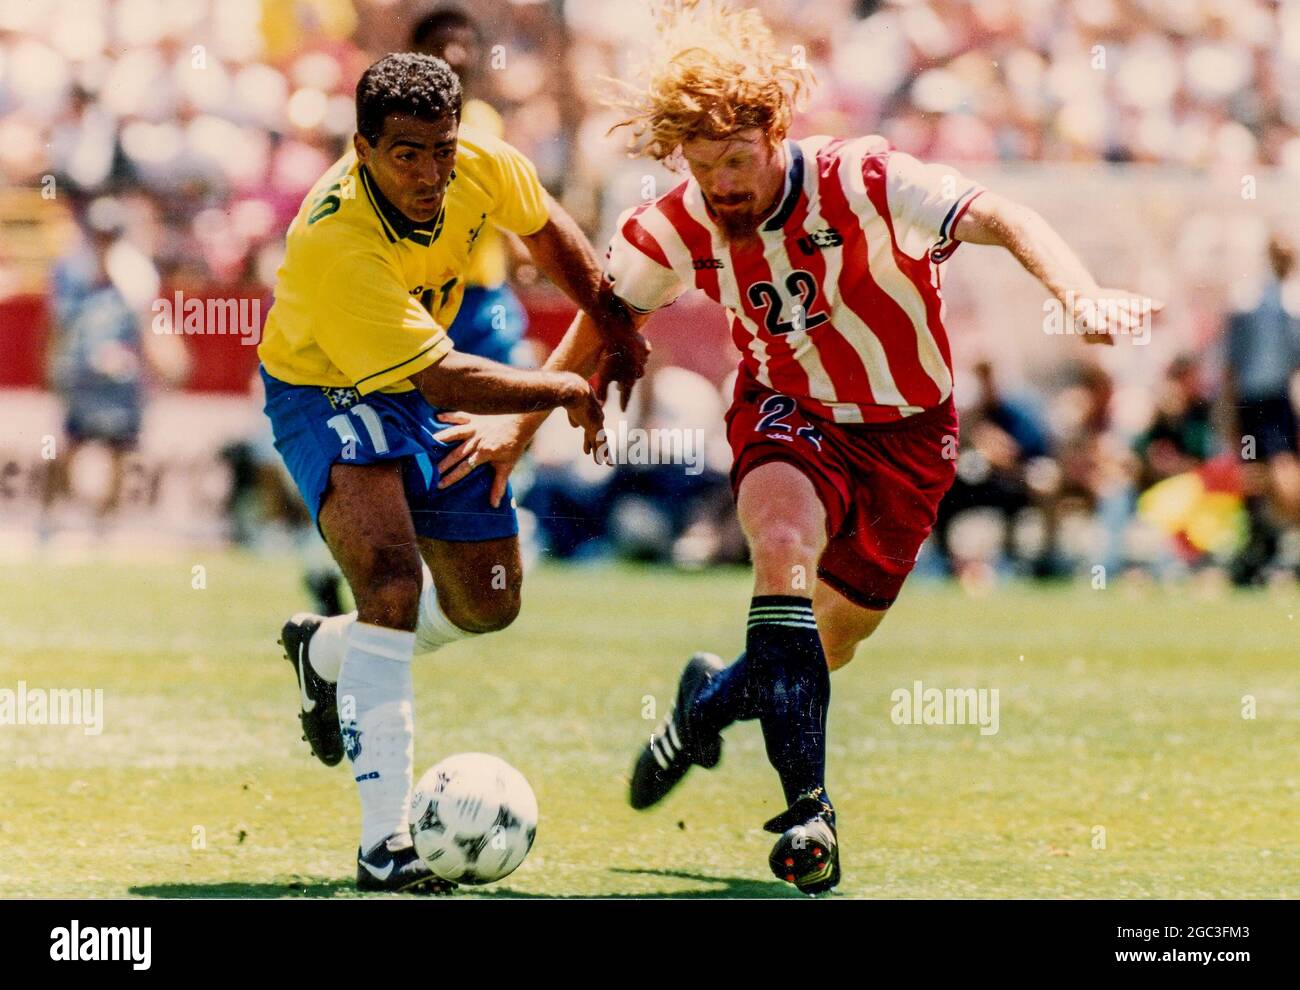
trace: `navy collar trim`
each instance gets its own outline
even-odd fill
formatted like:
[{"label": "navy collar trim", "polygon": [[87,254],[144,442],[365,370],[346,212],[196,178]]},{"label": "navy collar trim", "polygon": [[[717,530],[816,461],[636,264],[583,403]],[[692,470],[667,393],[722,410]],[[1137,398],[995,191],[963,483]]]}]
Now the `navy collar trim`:
[{"label": "navy collar trim", "polygon": [[761,229],[765,232],[779,231],[788,222],[796,207],[803,191],[805,162],[803,153],[798,144],[792,141],[786,141],[786,147],[790,154],[791,160],[787,175],[789,187],[784,199],[773,215],[764,224]]}]

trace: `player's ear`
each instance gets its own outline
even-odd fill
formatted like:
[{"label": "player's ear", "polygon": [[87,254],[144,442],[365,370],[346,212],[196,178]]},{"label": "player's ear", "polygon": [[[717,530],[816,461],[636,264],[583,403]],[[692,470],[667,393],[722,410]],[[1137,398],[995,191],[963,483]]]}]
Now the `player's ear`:
[{"label": "player's ear", "polygon": [[368,141],[357,131],[353,137],[354,148],[358,161],[364,164],[367,160],[372,149]]}]

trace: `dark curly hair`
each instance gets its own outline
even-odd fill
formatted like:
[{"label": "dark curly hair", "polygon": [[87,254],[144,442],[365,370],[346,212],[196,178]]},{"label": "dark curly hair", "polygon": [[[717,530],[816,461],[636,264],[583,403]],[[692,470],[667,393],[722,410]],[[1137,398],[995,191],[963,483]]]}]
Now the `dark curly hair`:
[{"label": "dark curly hair", "polygon": [[386,118],[392,114],[405,114],[429,122],[435,122],[448,115],[460,119],[462,100],[462,87],[456,75],[445,61],[433,56],[410,53],[392,53],[372,64],[363,74],[356,87],[356,107],[357,131],[372,145],[377,145]]}]

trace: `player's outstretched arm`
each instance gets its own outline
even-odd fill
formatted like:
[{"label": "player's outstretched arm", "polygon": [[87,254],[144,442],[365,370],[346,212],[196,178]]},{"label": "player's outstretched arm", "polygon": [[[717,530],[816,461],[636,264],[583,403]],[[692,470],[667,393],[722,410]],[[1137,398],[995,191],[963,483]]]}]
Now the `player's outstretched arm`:
[{"label": "player's outstretched arm", "polygon": [[[444,442],[456,445],[439,465],[441,489],[453,485],[481,463],[493,463],[496,475],[490,498],[495,507],[504,495],[508,478],[538,429],[550,414],[546,411],[508,416],[468,416],[459,412],[443,413],[439,419],[454,424],[439,436]],[[595,322],[585,311],[579,310],[571,326],[545,363],[544,370],[575,373],[585,379],[600,371],[602,381],[607,382],[613,377],[607,371],[608,353],[603,335]],[[649,317],[632,313],[633,325],[639,328]]]},{"label": "player's outstretched arm", "polygon": [[634,382],[643,375],[650,348],[624,306],[605,289],[601,265],[588,239],[573,219],[559,203],[548,197],[549,220],[538,232],[522,238],[538,268],[589,316],[606,353],[602,368],[602,381],[617,381],[624,396],[624,404]]},{"label": "player's outstretched arm", "polygon": [[953,236],[957,241],[1005,247],[1088,332],[1082,336],[1087,343],[1113,344],[1113,334],[1138,332],[1145,313],[1163,309],[1163,302],[1147,299],[1126,290],[1100,287],[1080,259],[1053,228],[1035,210],[987,191],[974,200],[955,226]]},{"label": "player's outstretched arm", "polygon": [[598,461],[603,451],[599,434],[603,426],[603,409],[593,390],[584,378],[571,372],[515,369],[483,358],[452,350],[439,361],[409,379],[431,405],[481,414],[500,414],[546,412],[561,406],[567,411],[572,424],[584,431],[584,452],[596,453]]},{"label": "player's outstretched arm", "polygon": [[[443,442],[457,444],[437,468],[443,479],[438,486],[442,489],[459,481],[480,464],[492,463],[497,474],[491,493],[491,504],[497,505],[504,495],[510,474],[549,415],[550,411],[487,418],[455,412],[442,413],[441,420],[455,425],[442,433]],[[603,386],[616,379],[604,337],[594,320],[580,309],[562,338],[546,361],[545,369],[554,372],[573,372],[587,378],[598,372]],[[627,312],[634,328],[639,331],[651,314]],[[597,397],[604,402],[604,387],[597,389]],[[623,408],[627,408],[627,391],[623,391]]]}]

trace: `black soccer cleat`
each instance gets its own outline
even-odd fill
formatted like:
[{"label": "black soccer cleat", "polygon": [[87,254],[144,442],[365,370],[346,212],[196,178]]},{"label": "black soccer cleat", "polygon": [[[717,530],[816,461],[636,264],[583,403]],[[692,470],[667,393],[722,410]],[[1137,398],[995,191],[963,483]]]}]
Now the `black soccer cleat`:
[{"label": "black soccer cleat", "polygon": [[764,824],[764,829],[780,835],[769,857],[769,865],[777,878],[795,885],[802,893],[813,895],[827,892],[837,885],[841,878],[838,843],[833,808],[823,800],[821,788],[801,796],[784,812]]},{"label": "black soccer cleat", "polygon": [[399,892],[425,894],[448,894],[457,887],[456,883],[441,878],[434,874],[417,854],[408,834],[397,832],[365,853],[358,848],[357,889],[366,892]]},{"label": "black soccer cleat", "polygon": [[683,670],[674,707],[640,752],[632,770],[630,786],[630,804],[634,809],[643,810],[661,801],[684,776],[693,764],[708,768],[716,767],[721,757],[722,738],[720,734],[705,735],[692,725],[692,707],[700,692],[725,665],[717,655],[701,652],[693,655]]},{"label": "black soccer cleat", "polygon": [[299,717],[303,728],[303,739],[308,742],[313,754],[328,767],[336,765],[343,759],[344,751],[337,712],[337,686],[321,677],[314,670],[308,658],[309,642],[321,624],[321,618],[307,613],[297,613],[283,627],[280,642],[287,658],[294,667],[299,685],[300,705]]}]

